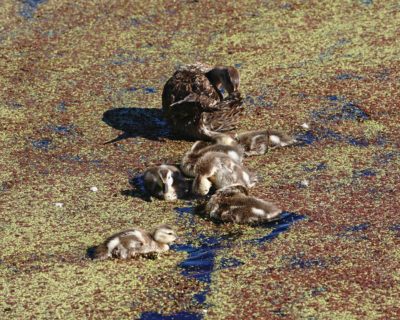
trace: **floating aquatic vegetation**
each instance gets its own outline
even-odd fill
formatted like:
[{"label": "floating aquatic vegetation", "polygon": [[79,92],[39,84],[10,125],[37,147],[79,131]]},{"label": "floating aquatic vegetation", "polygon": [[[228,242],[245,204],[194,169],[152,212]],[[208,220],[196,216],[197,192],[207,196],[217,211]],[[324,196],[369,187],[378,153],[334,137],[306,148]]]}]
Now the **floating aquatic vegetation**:
[{"label": "floating aquatic vegetation", "polygon": [[25,18],[25,19],[29,19],[33,18],[33,16],[38,6],[46,1],[47,0],[23,0],[22,3],[22,8],[20,12],[21,16]]}]

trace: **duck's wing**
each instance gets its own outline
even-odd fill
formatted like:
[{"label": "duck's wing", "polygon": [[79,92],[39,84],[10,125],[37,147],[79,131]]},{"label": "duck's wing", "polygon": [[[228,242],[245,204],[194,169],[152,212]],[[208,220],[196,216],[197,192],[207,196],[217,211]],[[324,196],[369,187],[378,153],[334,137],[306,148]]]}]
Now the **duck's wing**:
[{"label": "duck's wing", "polygon": [[213,106],[209,106],[203,114],[200,120],[200,124],[210,131],[217,132],[222,132],[234,130],[239,122],[240,118],[244,111],[243,103],[242,99],[233,98],[231,99],[227,99],[220,102]]}]

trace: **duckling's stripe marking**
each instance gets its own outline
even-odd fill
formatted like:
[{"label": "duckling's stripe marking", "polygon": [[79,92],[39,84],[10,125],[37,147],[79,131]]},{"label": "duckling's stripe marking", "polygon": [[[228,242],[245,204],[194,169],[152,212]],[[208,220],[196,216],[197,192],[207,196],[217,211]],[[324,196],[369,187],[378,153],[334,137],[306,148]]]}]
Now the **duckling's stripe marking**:
[{"label": "duckling's stripe marking", "polygon": [[260,216],[264,216],[265,214],[264,210],[256,208],[252,208],[251,210],[253,214],[254,213],[256,215]]},{"label": "duckling's stripe marking", "polygon": [[270,135],[269,139],[270,139],[271,142],[277,145],[280,145],[281,143],[281,141],[279,137],[275,135]]},{"label": "duckling's stripe marking", "polygon": [[109,251],[110,252],[114,250],[120,243],[119,237],[112,239],[107,245],[107,247]]}]

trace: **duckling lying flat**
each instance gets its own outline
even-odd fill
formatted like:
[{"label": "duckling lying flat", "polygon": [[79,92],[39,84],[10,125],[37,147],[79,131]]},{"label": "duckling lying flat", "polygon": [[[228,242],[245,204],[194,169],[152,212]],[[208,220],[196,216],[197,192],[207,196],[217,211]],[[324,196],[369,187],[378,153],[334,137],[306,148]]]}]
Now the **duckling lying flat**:
[{"label": "duckling lying flat", "polygon": [[150,233],[138,228],[126,230],[116,234],[106,239],[105,242],[94,248],[93,259],[98,259],[103,260],[108,258],[112,258],[126,259],[135,257],[137,255],[141,255],[151,253],[157,253],[167,251],[169,250],[169,244],[176,240],[176,233],[169,226],[163,225],[156,228],[154,232]]},{"label": "duckling lying flat", "polygon": [[214,185],[216,189],[219,189],[234,184],[240,184],[249,187],[255,186],[256,178],[242,166],[226,154],[219,152],[208,152],[198,160],[194,169],[196,173],[196,176],[193,182],[192,191],[196,194],[203,195],[207,195],[212,185]]},{"label": "duckling lying flat", "polygon": [[216,152],[223,153],[229,156],[233,160],[238,163],[241,164],[243,157],[244,151],[242,147],[238,145],[235,146],[218,144],[209,145],[205,145],[204,141],[197,141],[187,153],[183,156],[180,167],[183,173],[188,176],[192,177],[196,176],[195,166],[199,159],[209,152]]},{"label": "duckling lying flat", "polygon": [[253,223],[259,223],[271,221],[278,217],[282,210],[272,203],[253,197],[249,196],[246,188],[242,186],[229,186],[218,190],[212,197],[211,197],[206,206],[205,211],[208,216],[223,222],[246,223],[252,224]]},{"label": "duckling lying flat", "polygon": [[274,130],[259,130],[257,131],[252,131],[241,133],[236,136],[236,140],[243,146],[245,150],[245,154],[248,156],[253,155],[261,155],[266,153],[270,149],[281,147],[288,146],[296,142],[294,138],[282,132]]},{"label": "duckling lying flat", "polygon": [[143,176],[145,188],[150,194],[150,195],[158,198],[164,200],[176,200],[176,199],[184,196],[188,191],[189,186],[187,182],[177,167],[169,165],[161,165],[159,166],[152,167],[146,170]]}]

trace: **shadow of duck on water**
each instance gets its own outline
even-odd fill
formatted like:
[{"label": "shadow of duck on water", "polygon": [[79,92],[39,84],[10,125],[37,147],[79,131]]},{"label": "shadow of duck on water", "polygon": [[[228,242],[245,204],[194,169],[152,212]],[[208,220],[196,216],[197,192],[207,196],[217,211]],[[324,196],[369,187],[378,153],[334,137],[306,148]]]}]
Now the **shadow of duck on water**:
[{"label": "shadow of duck on water", "polygon": [[[193,278],[206,284],[206,289],[200,292],[194,293],[194,299],[205,311],[209,306],[206,302],[207,295],[210,291],[213,271],[239,267],[245,263],[236,258],[222,258],[217,268],[215,265],[215,259],[219,251],[230,248],[234,245],[234,241],[241,236],[237,232],[225,235],[208,237],[201,234],[197,236],[196,241],[197,245],[189,244],[176,244],[171,246],[171,250],[188,252],[188,258],[179,264],[182,275],[189,278]],[[258,246],[271,241],[276,238],[282,233],[288,231],[291,226],[296,222],[307,218],[303,215],[290,212],[283,212],[280,220],[263,225],[268,231],[265,236],[245,241],[247,243]],[[183,310],[175,314],[165,315],[155,312],[143,312],[140,319],[145,320],[154,320],[158,319],[171,320],[194,320],[203,318],[203,314]],[[184,210],[184,214],[192,214],[194,209],[190,210]],[[178,214],[182,213],[181,207],[176,209]]]}]

